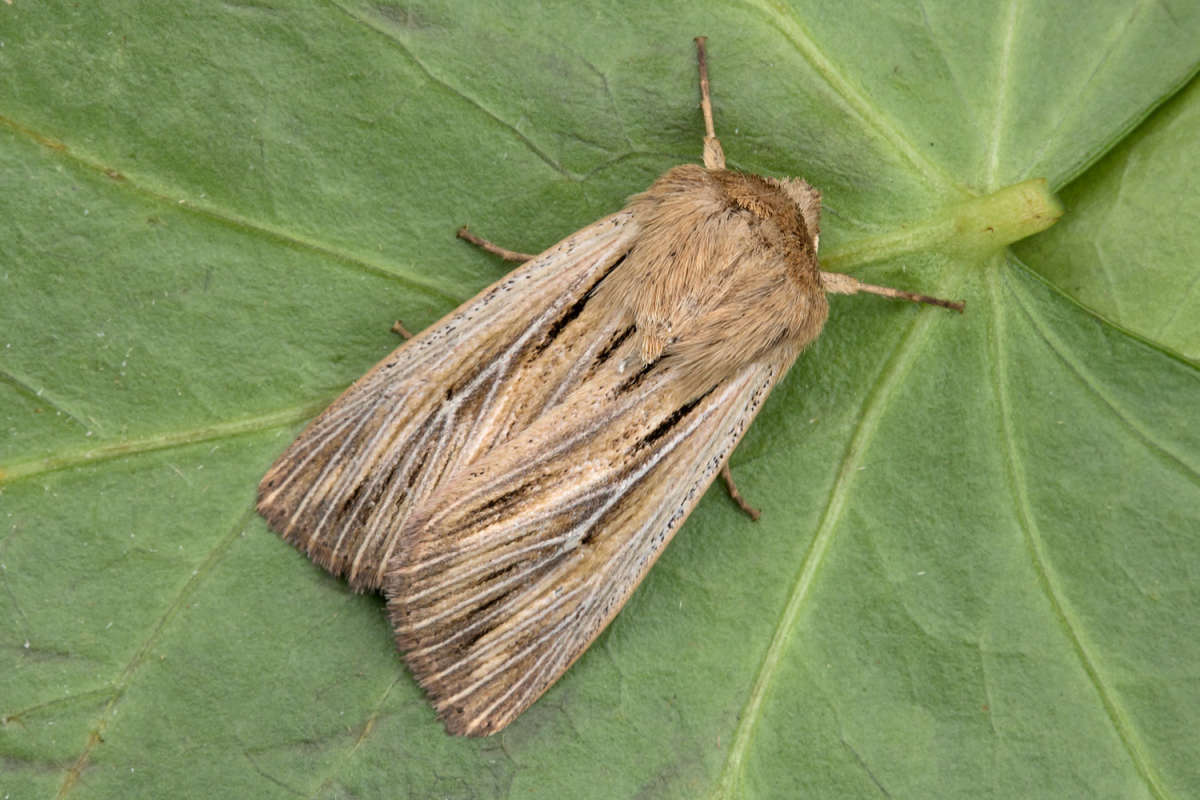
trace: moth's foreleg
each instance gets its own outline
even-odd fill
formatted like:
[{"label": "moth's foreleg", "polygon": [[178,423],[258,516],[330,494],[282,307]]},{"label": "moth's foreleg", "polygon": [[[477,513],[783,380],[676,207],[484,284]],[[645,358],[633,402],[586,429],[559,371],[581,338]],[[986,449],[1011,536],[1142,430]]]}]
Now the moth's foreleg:
[{"label": "moth's foreleg", "polygon": [[466,241],[500,257],[505,260],[517,262],[523,262],[531,260],[534,255],[508,250],[497,245],[470,232],[467,227],[463,226],[457,232],[457,237]]}]

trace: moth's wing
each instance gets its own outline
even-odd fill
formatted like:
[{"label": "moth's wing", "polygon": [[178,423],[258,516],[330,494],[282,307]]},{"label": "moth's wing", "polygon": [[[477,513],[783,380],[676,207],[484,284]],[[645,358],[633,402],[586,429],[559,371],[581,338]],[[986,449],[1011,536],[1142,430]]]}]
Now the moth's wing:
[{"label": "moth's wing", "polygon": [[[615,345],[605,339],[614,332],[596,329],[596,320],[580,320],[593,287],[624,257],[637,233],[630,212],[619,212],[582,229],[503,278],[383,359],[314,420],[270,469],[259,485],[258,508],[273,529],[333,574],[346,577],[355,590],[377,589],[406,520],[436,491],[444,475],[487,451],[564,397],[585,377],[580,367],[592,350]],[[521,392],[497,391],[504,386],[522,386]]]},{"label": "moth's wing", "polygon": [[585,386],[512,439],[450,479],[411,524],[384,584],[398,645],[451,733],[486,736],[504,727],[539,697],[581,654],[620,609],[721,468],[773,386],[796,356],[791,352],[746,367],[697,400],[682,404],[671,399],[678,377],[661,368],[621,374],[619,355]]}]

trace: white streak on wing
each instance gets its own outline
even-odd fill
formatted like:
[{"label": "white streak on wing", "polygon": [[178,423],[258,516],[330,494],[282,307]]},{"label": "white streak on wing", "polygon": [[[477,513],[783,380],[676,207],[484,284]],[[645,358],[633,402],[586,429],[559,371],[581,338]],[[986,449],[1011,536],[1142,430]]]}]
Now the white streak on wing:
[{"label": "white streak on wing", "polygon": [[577,383],[576,376],[590,368],[596,359],[598,352],[610,344],[601,337],[595,337],[587,348],[575,362],[573,367],[566,373],[556,389],[549,395],[543,405],[544,408],[549,408],[559,403],[569,387]]},{"label": "white streak on wing", "polygon": [[[721,396],[705,406],[709,413],[700,414],[690,420],[689,424],[673,432],[666,443],[654,450],[654,457],[649,459],[619,482],[603,484],[611,487],[608,500],[559,540],[582,539],[615,504],[652,469],[704,424],[724,404]],[[504,583],[490,586],[451,608],[405,629],[410,631],[425,627],[457,613],[498,590],[523,581],[528,575],[545,566],[540,563],[510,577]],[[654,527],[645,524],[615,553],[603,572],[612,574],[611,564],[625,565],[620,554],[641,552],[640,543]],[[522,605],[517,598],[540,593],[536,590],[550,578],[552,583],[559,580],[557,572],[552,572],[528,590],[508,599],[504,605],[508,607],[518,607]],[[510,639],[522,630],[522,626],[509,631],[489,643],[489,649]],[[421,648],[421,652],[431,652],[445,645],[448,640],[444,639]],[[740,391],[735,380],[722,387],[722,394],[726,395]],[[452,670],[464,661],[478,657],[478,653],[471,653],[447,669]],[[426,594],[436,589],[447,589],[444,583],[420,593]],[[505,669],[513,662],[511,658],[497,669]],[[462,576],[455,574],[453,578],[456,586]],[[598,594],[594,591],[590,597],[594,598]],[[659,519],[656,514],[650,521]]]},{"label": "white streak on wing", "polygon": [[[267,498],[272,498],[283,490],[296,477],[302,473],[302,468],[320,452],[329,439],[343,431],[347,425],[339,418],[336,425],[322,424],[321,436],[315,439],[311,434],[305,437],[303,450],[308,453],[301,461],[286,474],[281,477],[278,484]],[[298,511],[292,515],[284,532],[289,531],[298,516]],[[355,413],[349,420],[358,419],[365,422],[369,415],[361,416]],[[300,507],[307,505],[308,495],[305,500]],[[338,417],[347,416],[339,411]]]},{"label": "white streak on wing", "polygon": [[[376,444],[389,428],[397,413],[394,409],[385,418],[387,422],[378,426],[375,433],[364,447],[360,445],[355,454],[343,468],[337,482],[322,495],[327,499],[326,510],[313,529],[310,540],[320,532],[325,530],[328,519],[338,508],[339,504],[338,500],[353,489],[360,482],[362,463],[369,455],[374,453]],[[334,456],[328,460],[324,468],[313,485],[320,486],[326,477],[338,464],[340,455],[350,446],[358,432],[374,417],[370,413],[362,417],[359,423],[347,437]],[[347,522],[337,540],[339,545],[349,521],[354,519],[358,510],[368,497],[368,493],[362,492],[354,507],[345,516]],[[292,518],[298,517],[301,511],[318,492],[308,492]]]},{"label": "white streak on wing", "polygon": [[[441,705],[448,705],[477,690],[491,679],[492,675],[504,671],[512,664],[520,661],[524,656],[540,647],[544,641],[558,635],[559,631],[571,621],[574,614],[566,616],[558,623],[550,628],[491,672],[486,674],[454,695],[441,701]],[[507,698],[508,692],[499,699]]]},{"label": "white streak on wing", "polygon": [[[345,418],[345,422],[330,426],[324,431],[309,454],[299,466],[292,471],[276,490],[280,490],[296,475],[300,474],[300,468],[321,451],[326,443],[335,436],[342,435],[344,440],[335,453],[326,460],[325,467],[311,483],[312,489],[306,493],[291,515],[284,532],[290,531],[312,501],[321,497],[328,498],[328,506],[320,521],[313,527],[306,541],[306,546],[310,545],[323,531],[329,516],[337,506],[337,501],[353,483],[360,471],[360,464],[364,457],[373,451],[373,445],[384,432],[389,429],[391,422],[398,414],[411,391],[395,397],[386,391],[376,395],[367,394],[362,401],[354,404],[369,407],[369,412],[350,415],[339,412],[337,416]],[[341,464],[341,456],[351,445],[360,430],[374,418],[374,410],[386,401],[392,401],[392,410],[387,417],[388,422],[380,425],[371,441],[372,447],[358,448],[359,455],[352,459],[342,472],[338,482],[328,490],[316,491],[326,480],[333,469]],[[347,422],[358,420],[347,433]]]},{"label": "white streak on wing", "polygon": [[[552,448],[540,453],[538,458],[524,465],[530,469],[550,460],[573,448],[582,440],[589,438],[592,434],[593,427],[580,428],[569,438],[561,440]],[[460,498],[460,504],[469,504],[496,492],[499,487],[511,481],[511,474],[497,475],[493,480],[476,488],[471,494]],[[459,537],[457,541],[461,548],[479,540],[487,540],[496,535],[493,528],[485,528],[471,535]],[[421,568],[434,565],[454,556],[450,555],[440,555],[407,566],[400,571],[411,574]],[[610,419],[624,413],[628,407],[638,404],[636,398],[628,397],[605,419]]]},{"label": "white streak on wing", "polygon": [[[319,492],[311,490],[304,495],[304,499],[298,505],[287,525],[289,530],[311,502],[318,497],[328,498],[327,509],[317,524],[313,526],[307,541],[311,543],[324,529],[329,516],[337,506],[337,498],[341,497],[356,478],[356,469],[343,469],[339,479],[329,490]],[[358,432],[370,421],[372,415],[364,413],[334,454],[328,458],[323,468],[311,485],[315,488],[322,486],[329,475],[340,463],[340,457],[350,446]],[[351,459],[350,466],[355,466],[359,458]]]},{"label": "white streak on wing", "polygon": [[[430,473],[427,469],[417,476],[418,482],[414,485],[398,480],[392,480],[387,492],[377,503],[378,511],[372,514],[356,549],[346,574],[351,581],[357,574],[364,557],[377,537],[383,536],[387,545],[387,550],[377,566],[374,585],[380,581],[395,539],[412,510],[411,498],[420,496],[424,486],[430,479]],[[425,446],[435,426],[427,426],[420,430],[418,436],[405,451],[405,456],[400,463],[380,465],[379,474],[407,476],[411,475],[413,464]],[[382,512],[393,504],[397,495],[407,489],[409,502],[405,506],[403,515],[394,518]],[[335,552],[339,550],[349,526],[345,526],[333,548]],[[390,531],[379,530],[384,524],[390,524]],[[377,479],[372,482],[372,488],[378,483]]]},{"label": "white streak on wing", "polygon": [[[456,630],[452,635],[427,647],[416,648],[406,651],[407,656],[418,657],[427,655],[433,651],[467,636],[497,617],[511,616],[511,611],[506,604],[496,604],[486,614],[474,616],[469,624]],[[434,677],[443,675],[460,667],[463,662],[459,661],[437,673]],[[489,646],[475,652],[477,653],[490,652],[494,647]],[[571,591],[568,595],[572,595],[582,590],[578,588]],[[539,613],[531,622],[542,617]],[[521,627],[523,629],[528,626],[523,623]]]},{"label": "white streak on wing", "polygon": [[[557,506],[548,503],[543,512],[501,520],[481,530],[473,539],[484,539],[474,549],[481,551],[499,549],[488,544],[492,539],[499,539],[501,545],[521,537],[519,531],[551,518],[578,505],[586,503],[607,493],[608,489],[602,483],[598,488],[577,497],[568,504]],[[394,571],[403,574],[411,574],[459,557],[455,552],[446,552]],[[480,568],[456,575],[456,580],[460,582],[470,576],[483,571],[493,570],[504,562],[492,561]],[[504,551],[502,557],[507,558],[511,555],[542,548],[540,543],[515,551]],[[415,600],[437,590],[436,586],[416,594],[405,594],[407,600]],[[572,537],[568,535],[560,538],[566,542]],[[560,537],[541,542],[558,541]],[[467,541],[460,537],[459,542]]]},{"label": "white streak on wing", "polygon": [[[591,436],[594,426],[578,429],[574,436],[561,441],[553,448],[540,453],[538,459],[525,463],[524,468],[528,470],[553,459],[564,452],[573,448],[578,442]],[[503,484],[511,481],[511,475],[498,475],[490,482],[479,487],[470,495],[459,498],[459,504],[469,504],[494,492]],[[486,547],[486,541],[499,535],[495,527],[486,527],[468,536],[461,536],[456,540],[460,550],[473,543],[480,542],[479,548]],[[412,574],[456,557],[453,553],[443,553],[421,561],[408,564],[396,571],[402,574]],[[635,397],[628,397],[605,419],[610,419],[624,413],[630,407],[637,404],[639,400]],[[513,525],[524,524],[526,518],[514,518]]]},{"label": "white streak on wing", "polygon": [[[551,604],[547,604],[536,614],[530,616],[514,629],[514,633],[520,633],[535,626],[547,614],[556,610],[558,606]],[[499,648],[505,642],[497,641],[492,641],[485,647],[473,651],[470,660],[475,661],[480,661]],[[435,674],[429,675],[429,680],[439,679],[460,669],[468,659],[463,658],[447,666]],[[567,603],[586,588],[585,582],[556,598],[560,604]],[[422,648],[419,652],[423,654],[429,652],[431,648]],[[504,614],[504,608],[495,610],[494,614]],[[496,673],[490,672],[480,680],[485,680]],[[459,637],[457,633],[452,638]],[[505,667],[501,666],[496,672]]]},{"label": "white streak on wing", "polygon": [[[476,567],[467,571],[456,571],[454,578],[454,585],[470,582],[470,578],[481,573],[498,571],[508,563],[518,560],[527,553],[558,546],[580,538],[577,534],[569,533],[562,536],[534,540],[532,544],[521,547],[515,550],[503,551]],[[602,489],[598,489],[574,501],[568,506],[553,509],[550,513],[542,514],[532,518],[522,518],[521,528],[529,527],[541,520],[567,510],[572,507],[585,503],[606,492]],[[437,584],[417,593],[405,594],[405,601],[410,604],[431,594],[445,592],[448,584]],[[498,532],[489,529],[494,537],[502,539],[501,546],[516,537],[504,537],[504,529]],[[453,553],[439,558],[423,562],[421,564],[434,564],[454,557]],[[422,623],[407,630],[414,630],[428,623]],[[490,547],[489,551],[497,551],[498,547]],[[529,570],[520,574],[527,575]],[[510,524],[509,528],[518,527]]]}]

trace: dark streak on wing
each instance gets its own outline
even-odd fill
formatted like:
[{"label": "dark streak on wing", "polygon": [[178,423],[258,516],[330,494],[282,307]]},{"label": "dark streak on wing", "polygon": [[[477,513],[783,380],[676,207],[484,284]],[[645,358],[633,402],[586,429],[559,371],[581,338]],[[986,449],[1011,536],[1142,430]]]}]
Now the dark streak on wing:
[{"label": "dark streak on wing", "polygon": [[605,363],[636,330],[635,326],[631,325],[621,330],[597,356],[595,362],[598,365]]},{"label": "dark streak on wing", "polygon": [[661,355],[657,360],[642,365],[639,370],[618,386],[617,391],[620,394],[625,394],[630,392],[637,388],[643,380],[654,368],[662,359]]},{"label": "dark streak on wing", "polygon": [[682,405],[668,416],[655,428],[636,442],[631,449],[635,452],[649,446],[675,428],[702,400],[702,396]]}]

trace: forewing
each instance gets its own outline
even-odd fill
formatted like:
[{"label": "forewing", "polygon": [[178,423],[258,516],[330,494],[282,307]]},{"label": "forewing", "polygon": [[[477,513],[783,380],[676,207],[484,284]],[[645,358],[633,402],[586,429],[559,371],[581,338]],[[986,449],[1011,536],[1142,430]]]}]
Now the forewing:
[{"label": "forewing", "polygon": [[628,211],[596,221],[514,271],[384,358],[308,426],[266,474],[259,486],[258,508],[273,529],[335,575],[345,576],[355,590],[377,589],[406,522],[436,492],[444,476],[503,441],[565,397],[587,376],[582,366],[594,362],[597,350],[618,345],[619,329],[596,318],[588,294],[624,256],[637,232]]},{"label": "forewing", "polygon": [[399,647],[451,732],[483,736],[504,727],[542,694],[585,649],[620,609],[716,475],[795,353],[777,352],[771,361],[751,364],[697,400],[676,402],[679,376],[658,365],[633,376],[620,372],[620,353],[569,398],[512,439],[446,482],[419,515],[415,515],[384,586]]}]

